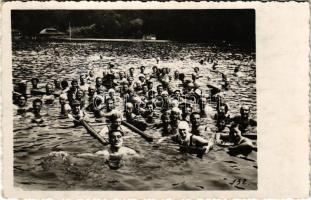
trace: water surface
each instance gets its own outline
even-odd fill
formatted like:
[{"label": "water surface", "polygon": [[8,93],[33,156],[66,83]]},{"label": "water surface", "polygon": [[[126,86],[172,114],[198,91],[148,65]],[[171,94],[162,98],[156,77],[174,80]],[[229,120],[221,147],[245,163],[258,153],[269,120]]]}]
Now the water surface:
[{"label": "water surface", "polygon": [[[43,108],[45,121],[44,125],[39,126],[29,123],[29,119],[14,115],[14,180],[15,186],[27,190],[252,190],[257,189],[257,153],[253,153],[246,159],[229,156],[223,147],[216,146],[209,154],[200,159],[194,156],[180,154],[176,145],[169,143],[158,145],[147,142],[127,129],[126,133],[125,146],[131,147],[139,152],[144,158],[128,161],[120,170],[111,170],[99,159],[85,159],[74,156],[83,153],[94,153],[104,148],[101,144],[87,134],[86,130],[81,127],[73,127],[71,120],[59,118],[60,107],[57,101],[54,105]],[[78,43],[54,42],[21,42],[13,44],[13,84],[22,79],[30,79],[34,76],[38,77],[42,83],[50,82],[56,77],[69,80],[92,68],[100,75],[103,68],[110,62],[117,63],[117,69],[127,69],[132,66],[146,65],[148,71],[155,62],[156,56],[161,58],[160,66],[172,68],[172,72],[177,68],[190,76],[199,60],[210,54],[215,56],[219,63],[218,70],[226,73],[231,83],[232,89],[224,95],[230,107],[231,116],[238,115],[240,104],[250,105],[252,110],[252,118],[256,119],[256,81],[255,54],[236,47],[220,47],[203,44],[122,42],[82,42]],[[69,163],[57,159],[48,163],[44,161],[52,151],[63,151],[72,156]],[[222,79],[220,74],[210,72],[202,66],[200,68],[203,75],[208,75],[216,85]],[[236,65],[241,65],[241,77],[233,75],[233,70]],[[104,124],[97,122],[91,117],[91,124],[99,131]],[[204,124],[215,130],[215,122],[210,119],[205,119]],[[160,131],[150,127],[146,132],[153,134]],[[200,80],[207,92],[206,77]],[[29,106],[33,97],[28,100]],[[216,105],[210,104],[214,109]],[[101,54],[104,59],[99,59]]]}]

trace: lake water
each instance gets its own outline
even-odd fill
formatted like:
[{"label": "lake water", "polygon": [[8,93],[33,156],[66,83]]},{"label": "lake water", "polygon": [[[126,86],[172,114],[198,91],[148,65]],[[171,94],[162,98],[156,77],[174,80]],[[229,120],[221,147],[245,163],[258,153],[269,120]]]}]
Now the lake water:
[{"label": "lake water", "polygon": [[[251,153],[247,159],[230,156],[224,147],[217,146],[208,154],[201,159],[194,156],[181,154],[177,146],[171,143],[156,144],[147,142],[138,135],[127,130],[124,145],[137,150],[144,158],[131,160],[118,170],[111,170],[99,159],[85,159],[74,156],[83,153],[93,153],[105,148],[96,140],[90,136],[83,127],[74,127],[70,119],[62,119],[59,114],[60,108],[57,100],[52,106],[45,106],[42,111],[45,115],[45,123],[41,126],[30,124],[29,119],[14,115],[14,186],[27,190],[253,190],[257,189],[257,152]],[[69,80],[81,73],[94,68],[97,74],[101,75],[101,70],[110,62],[116,63],[116,69],[126,69],[133,66],[147,65],[147,72],[156,62],[155,57],[161,57],[160,66],[172,68],[172,72],[177,68],[188,76],[192,73],[195,66],[199,66],[198,61],[209,54],[214,55],[219,64],[217,69],[227,74],[231,84],[231,90],[225,93],[225,98],[230,107],[230,112],[232,116],[239,114],[239,108],[242,103],[251,106],[252,113],[251,117],[256,120],[256,78],[255,53],[235,47],[221,47],[204,44],[199,44],[136,42],[74,42],[18,42],[13,44],[13,84],[22,79],[30,79],[34,76],[39,78],[42,83],[50,82],[56,77]],[[60,159],[47,160],[49,153],[62,150],[70,155],[70,161],[66,162]],[[207,71],[205,67],[200,65],[200,72],[211,77],[212,81],[217,84],[221,79],[221,75]],[[96,122],[92,116],[90,120],[95,129],[100,130],[104,123]],[[209,118],[202,121],[213,130],[215,122]],[[239,76],[234,75],[233,70],[236,65],[241,65],[241,72]],[[150,127],[146,132],[153,134],[160,131]],[[206,84],[207,80],[204,76],[200,81],[207,91]],[[34,97],[30,97],[28,101],[29,106]],[[209,102],[211,107],[216,108],[213,104]]]}]

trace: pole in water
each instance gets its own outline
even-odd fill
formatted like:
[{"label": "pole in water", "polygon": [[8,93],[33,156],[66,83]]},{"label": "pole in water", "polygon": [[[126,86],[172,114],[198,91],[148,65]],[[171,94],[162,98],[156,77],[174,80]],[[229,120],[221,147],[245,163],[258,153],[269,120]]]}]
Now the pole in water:
[{"label": "pole in water", "polygon": [[80,120],[80,123],[86,128],[87,132],[101,143],[104,145],[107,145],[109,142],[105,139],[100,136],[96,130],[92,127],[84,120]]},{"label": "pole in water", "polygon": [[150,135],[145,133],[137,128],[133,125],[125,121],[122,121],[122,125],[126,126],[126,127],[135,132],[139,134],[140,135],[149,142],[152,142],[153,141],[153,137]]}]

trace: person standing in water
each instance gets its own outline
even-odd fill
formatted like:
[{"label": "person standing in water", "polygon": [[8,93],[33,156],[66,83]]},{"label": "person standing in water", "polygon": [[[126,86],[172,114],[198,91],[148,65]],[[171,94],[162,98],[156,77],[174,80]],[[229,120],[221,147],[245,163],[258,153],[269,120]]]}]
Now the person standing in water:
[{"label": "person standing in water", "polygon": [[184,121],[180,121],[178,125],[178,134],[173,135],[173,136],[163,138],[158,141],[158,143],[160,143],[165,140],[169,138],[174,142],[178,144],[180,148],[179,150],[183,153],[196,154],[198,158],[202,158],[204,154],[208,153],[212,148],[214,144],[212,143],[214,142],[205,139],[199,136],[194,135],[189,132],[189,127],[188,123]]},{"label": "person standing in water", "polygon": [[32,88],[30,92],[32,96],[43,95],[44,95],[45,92],[43,91],[41,87],[38,87],[39,81],[39,79],[37,78],[32,78],[31,80]]},{"label": "person standing in water", "polygon": [[112,131],[108,133],[108,135],[109,147],[103,150],[98,151],[94,154],[87,153],[83,154],[79,154],[77,155],[78,157],[87,158],[96,158],[98,157],[103,158],[105,163],[108,164],[109,168],[115,170],[119,169],[123,166],[125,161],[131,158],[139,158],[140,156],[135,150],[127,147],[123,146],[123,138],[124,134],[123,131],[119,130],[112,130]]},{"label": "person standing in water", "polygon": [[67,97],[69,101],[70,106],[71,104],[76,98],[76,94],[79,88],[78,81],[75,79],[74,78],[71,82],[71,86],[68,91],[67,93]]},{"label": "person standing in water", "polygon": [[16,110],[17,115],[22,115],[26,113],[29,109],[27,105],[27,97],[23,95],[19,95],[17,98],[17,101],[15,105],[14,103],[14,110]]},{"label": "person standing in water", "polygon": [[87,92],[87,91],[89,87],[89,86],[86,82],[86,75],[85,74],[81,74],[80,77],[80,82],[79,87],[82,91]]},{"label": "person standing in water", "polygon": [[62,117],[68,117],[66,116],[70,113],[71,109],[70,105],[67,102],[67,98],[66,94],[61,94],[59,97],[59,101],[61,110],[60,113]]},{"label": "person standing in water", "polygon": [[68,118],[73,120],[74,126],[78,126],[81,125],[80,122],[80,120],[85,119],[87,115],[86,114],[82,109],[81,111],[81,105],[79,101],[75,100],[74,100],[71,105],[71,107],[72,113],[68,114]]},{"label": "person standing in water", "polygon": [[54,79],[54,96],[55,96],[59,97],[62,92],[62,88],[60,79],[59,78],[55,78],[57,79]]},{"label": "person standing in water", "polygon": [[242,105],[240,109],[240,116],[236,116],[230,120],[233,121],[233,122],[230,128],[230,133],[233,134],[233,132],[238,132],[242,135],[247,134],[248,131],[249,133],[249,128],[251,127],[255,127],[257,126],[257,122],[254,120],[250,118],[250,107],[245,105]]},{"label": "person standing in water", "polygon": [[192,112],[190,116],[191,130],[191,134],[199,136],[207,136],[207,132],[210,130],[207,127],[207,126],[202,125],[201,122],[201,118],[200,113],[196,112]]},{"label": "person standing in water", "polygon": [[53,103],[55,99],[55,97],[53,93],[53,85],[49,83],[47,83],[46,86],[46,91],[45,95],[43,95],[42,99],[45,104],[53,104]]},{"label": "person standing in water", "polygon": [[232,156],[244,155],[246,157],[251,153],[254,151],[257,151],[257,147],[253,144],[252,140],[242,136],[240,131],[237,130],[239,129],[231,129],[230,132],[230,141],[233,142],[233,145],[228,148],[228,154]]},{"label": "person standing in water", "polygon": [[30,117],[32,118],[31,121],[33,123],[35,123],[40,124],[44,122],[44,121],[40,112],[41,112],[42,104],[42,100],[37,98],[38,99],[33,100],[32,105],[32,112]]},{"label": "person standing in water", "polygon": [[126,147],[123,146],[123,138],[124,134],[122,131],[118,130],[114,130],[114,131],[109,132],[108,137],[109,135],[109,143],[110,145],[108,149],[103,150],[96,152],[96,155],[102,156],[106,161],[110,169],[118,169],[124,165],[124,160],[133,157],[139,157],[139,156],[136,151],[130,148]]},{"label": "person standing in water", "polygon": [[67,94],[67,92],[68,92],[70,88],[69,87],[68,81],[67,80],[63,80],[62,82],[61,80],[61,85],[62,91],[61,89],[61,94]]},{"label": "person standing in water", "polygon": [[93,68],[92,70],[89,70],[88,77],[87,78],[87,82],[89,85],[94,83],[95,81],[94,72]]},{"label": "person standing in water", "polygon": [[109,124],[104,126],[100,132],[98,133],[103,137],[107,137],[111,132],[115,131],[119,131],[123,132],[123,130],[121,126],[122,120],[122,114],[120,112],[116,111],[112,113],[111,114],[111,115],[107,117],[109,121]]},{"label": "person standing in water", "polygon": [[128,77],[130,77],[134,78],[134,69],[135,68],[131,67],[130,66],[129,71]]}]

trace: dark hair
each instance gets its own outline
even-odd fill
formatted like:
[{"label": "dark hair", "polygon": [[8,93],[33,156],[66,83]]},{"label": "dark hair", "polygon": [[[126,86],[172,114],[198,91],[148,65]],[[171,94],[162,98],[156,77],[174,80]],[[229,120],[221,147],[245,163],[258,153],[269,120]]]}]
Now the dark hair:
[{"label": "dark hair", "polygon": [[124,136],[124,132],[120,130],[115,130],[113,131],[109,131],[108,136],[109,136],[109,140],[110,138],[112,134],[112,133],[119,132],[120,132],[122,136]]},{"label": "dark hair", "polygon": [[64,81],[61,81],[61,87],[64,89],[68,87],[69,85],[67,81],[66,80],[62,80]]},{"label": "dark hair", "polygon": [[121,113],[117,112],[113,113],[113,114],[109,116],[109,120],[112,122],[115,122],[117,119],[122,117]]},{"label": "dark hair", "polygon": [[34,99],[32,103],[33,103],[34,106],[36,103],[40,103],[42,106],[42,100],[38,98],[37,98],[35,99]]},{"label": "dark hair", "polygon": [[156,91],[152,90],[151,90],[148,91],[148,96],[152,95],[153,97],[156,93]]},{"label": "dark hair", "polygon": [[240,70],[240,66],[236,66],[234,69],[235,74],[236,73]]},{"label": "dark hair", "polygon": [[122,84],[120,85],[125,86],[125,85],[129,86],[129,83],[125,81],[120,83]]},{"label": "dark hair", "polygon": [[176,89],[174,92],[174,93],[178,91],[181,93],[181,90],[180,89]]},{"label": "dark hair", "polygon": [[80,89],[77,89],[76,93],[80,92],[81,91],[84,97],[85,93],[85,91],[79,88]]},{"label": "dark hair", "polygon": [[35,79],[35,81],[39,82],[39,79],[37,78],[32,78],[31,81],[32,83]]},{"label": "dark hair", "polygon": [[192,112],[190,115],[190,122],[192,122],[194,118],[195,115],[199,115],[201,119],[201,116],[199,112]]},{"label": "dark hair", "polygon": [[160,83],[157,87],[158,90],[159,87],[163,87],[162,83],[161,85]]},{"label": "dark hair", "polygon": [[195,79],[197,79],[197,77],[195,73],[192,73],[191,76],[192,80]]},{"label": "dark hair", "polygon": [[[221,104],[217,104],[216,109],[218,113],[220,109],[220,107],[224,106],[225,108],[225,113],[227,113],[229,109],[228,105],[226,104],[228,103],[219,103]],[[240,111],[241,113],[241,108]]]},{"label": "dark hair", "polygon": [[180,73],[179,76],[179,80],[183,81],[185,77],[185,74],[184,73]]},{"label": "dark hair", "polygon": [[114,66],[115,65],[111,63],[107,64],[109,65],[109,68],[113,68]]},{"label": "dark hair", "polygon": [[151,101],[148,101],[146,104],[146,106],[150,105],[154,106],[152,107],[155,108],[155,104]]},{"label": "dark hair", "polygon": [[75,79],[74,78],[71,82],[71,85],[73,85],[73,83],[77,83],[78,85],[78,81]]},{"label": "dark hair", "polygon": [[162,121],[166,118],[170,119],[170,111],[168,111],[164,112],[161,116],[161,119]]},{"label": "dark hair", "polygon": [[248,106],[247,105],[248,109],[243,109],[247,106],[244,105],[240,107],[240,112],[242,112],[242,110],[248,110],[250,113],[250,107]]},{"label": "dark hair", "polygon": [[25,95],[19,95],[17,98],[19,101],[21,97],[24,97],[27,102],[27,96]]}]

